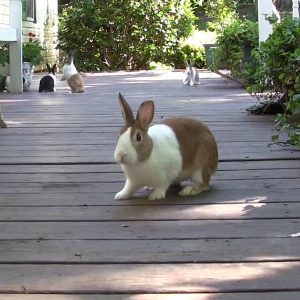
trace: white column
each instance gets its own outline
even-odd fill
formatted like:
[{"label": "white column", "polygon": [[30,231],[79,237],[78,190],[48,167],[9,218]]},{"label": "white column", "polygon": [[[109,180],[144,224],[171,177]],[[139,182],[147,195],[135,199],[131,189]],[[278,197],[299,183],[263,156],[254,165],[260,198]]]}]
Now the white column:
[{"label": "white column", "polygon": [[292,0],[293,6],[293,18],[299,18],[299,0]]},{"label": "white column", "polygon": [[259,42],[265,41],[273,31],[273,27],[266,18],[272,16],[272,0],[258,0],[258,12],[259,32]]},{"label": "white column", "polygon": [[23,91],[23,87],[22,64],[22,5],[21,0],[10,0],[9,11],[9,19],[10,27],[16,29],[16,42],[9,42],[10,64],[10,92],[15,93],[19,93]]}]

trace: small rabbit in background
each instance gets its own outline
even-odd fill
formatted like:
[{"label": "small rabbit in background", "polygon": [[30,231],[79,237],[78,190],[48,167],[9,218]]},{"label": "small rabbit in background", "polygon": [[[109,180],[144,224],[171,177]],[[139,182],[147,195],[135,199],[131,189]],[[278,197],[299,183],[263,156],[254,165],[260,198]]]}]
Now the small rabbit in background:
[{"label": "small rabbit in background", "polygon": [[183,75],[183,83],[184,85],[195,86],[199,84],[200,82],[198,70],[194,67],[193,68],[192,63],[187,63],[189,62],[185,61],[186,69]]},{"label": "small rabbit in background", "polygon": [[66,80],[71,89],[72,93],[81,93],[85,92],[85,89],[83,80],[81,76],[78,72],[74,64],[73,60],[73,55],[68,55],[68,57],[64,59],[63,74],[63,79]]},{"label": "small rabbit in background", "polygon": [[23,62],[23,91],[28,91],[32,82],[32,79],[34,70],[34,66],[29,62]]},{"label": "small rabbit in background", "polygon": [[56,65],[55,63],[52,67],[47,63],[46,65],[48,70],[48,74],[42,77],[42,78],[40,81],[39,88],[39,92],[55,92],[56,74],[55,76],[56,69]]},{"label": "small rabbit in background", "polygon": [[[34,66],[30,65],[32,64],[28,62],[23,62],[22,68],[23,86],[23,91],[28,91],[32,82],[33,73],[34,69]],[[6,77],[5,88],[8,93],[9,91],[10,93],[10,76],[8,76]]]},{"label": "small rabbit in background", "polygon": [[0,128],[7,128],[7,124],[4,120],[3,115],[1,109],[0,110]]}]

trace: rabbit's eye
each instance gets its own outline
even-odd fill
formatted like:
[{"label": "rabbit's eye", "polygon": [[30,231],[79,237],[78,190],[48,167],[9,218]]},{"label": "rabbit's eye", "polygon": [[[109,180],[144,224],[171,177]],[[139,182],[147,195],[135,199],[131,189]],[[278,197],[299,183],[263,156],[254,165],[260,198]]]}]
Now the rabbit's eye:
[{"label": "rabbit's eye", "polygon": [[136,139],[137,141],[141,141],[142,139],[142,137],[140,133],[137,133],[136,135]]}]

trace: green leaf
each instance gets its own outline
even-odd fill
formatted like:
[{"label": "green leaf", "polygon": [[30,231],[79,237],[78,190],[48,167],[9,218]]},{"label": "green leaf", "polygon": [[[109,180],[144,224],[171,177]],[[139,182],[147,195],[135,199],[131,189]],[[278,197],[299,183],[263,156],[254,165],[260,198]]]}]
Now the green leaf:
[{"label": "green leaf", "polygon": [[273,135],[272,137],[272,141],[276,143],[279,141],[279,135]]}]

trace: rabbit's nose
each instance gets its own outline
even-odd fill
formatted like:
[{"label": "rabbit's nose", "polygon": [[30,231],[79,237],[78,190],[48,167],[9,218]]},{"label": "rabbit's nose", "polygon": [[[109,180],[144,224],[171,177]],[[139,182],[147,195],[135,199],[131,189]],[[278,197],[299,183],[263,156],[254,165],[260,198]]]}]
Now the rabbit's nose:
[{"label": "rabbit's nose", "polygon": [[125,162],[127,155],[126,153],[124,153],[120,154],[120,156],[121,162]]},{"label": "rabbit's nose", "polygon": [[123,152],[119,152],[121,153],[118,153],[117,158],[118,162],[123,163],[125,162],[127,155],[128,157],[127,153]]}]

